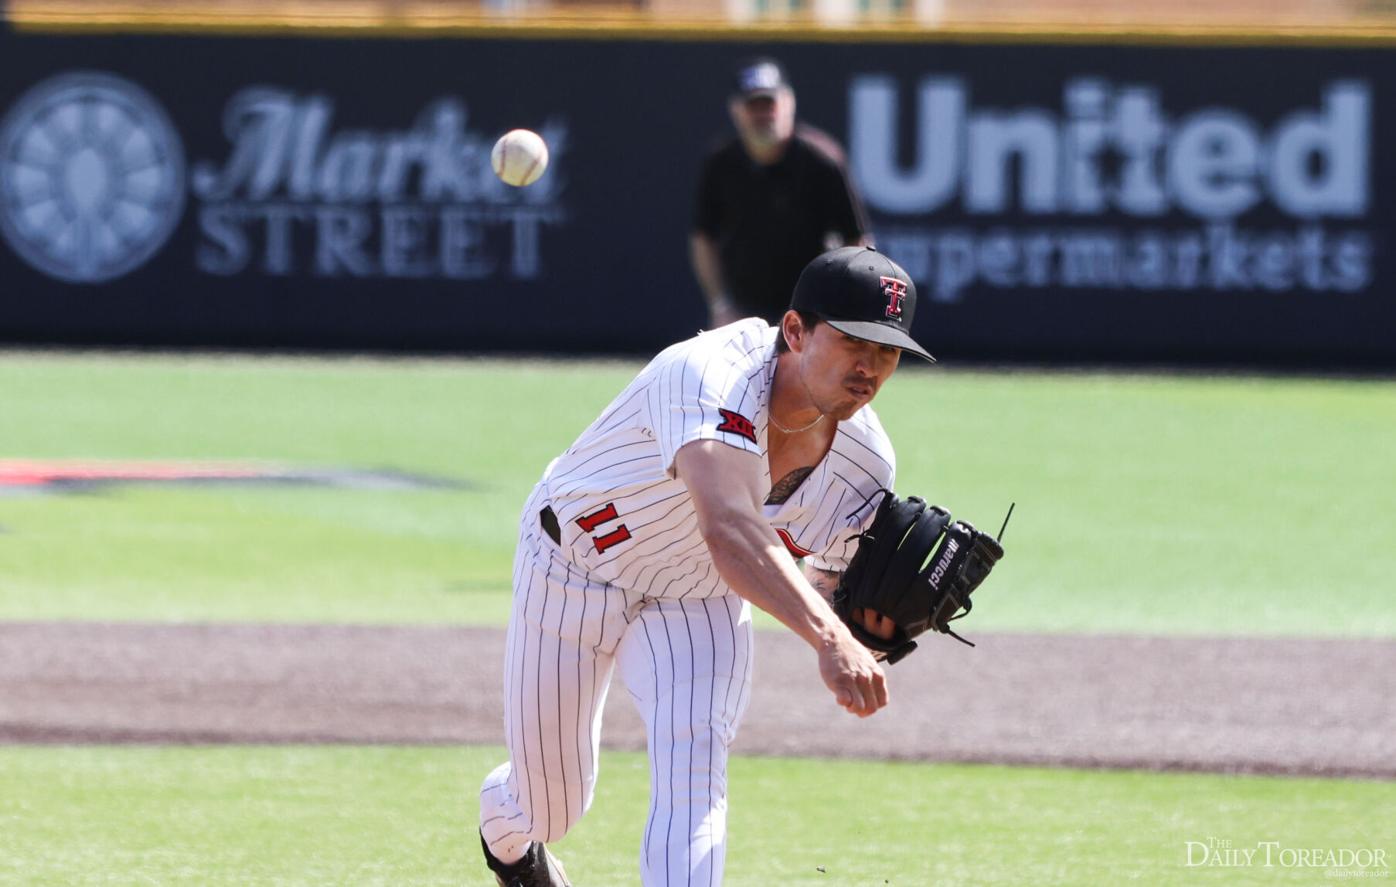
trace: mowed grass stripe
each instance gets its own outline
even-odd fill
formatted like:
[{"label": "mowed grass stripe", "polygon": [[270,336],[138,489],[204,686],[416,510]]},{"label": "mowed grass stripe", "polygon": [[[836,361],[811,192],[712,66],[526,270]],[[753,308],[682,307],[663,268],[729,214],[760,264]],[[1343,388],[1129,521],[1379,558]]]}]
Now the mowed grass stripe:
[{"label": "mowed grass stripe", "polygon": [[[641,366],[639,362],[442,361],[13,354],[0,356],[0,458],[243,459],[312,466],[398,469],[459,481],[463,489],[381,492],[304,488],[116,487],[83,496],[0,498],[0,618],[288,621],[503,624],[518,508],[549,458],[561,451]],[[1388,505],[1396,471],[1381,442],[1396,438],[1396,383],[1388,381],[1139,375],[970,372],[908,365],[880,394],[878,411],[898,447],[898,490],[941,502],[983,527],[997,528],[1010,500],[1019,504],[1006,538],[1008,552],[967,625],[989,630],[1390,636],[1396,633],[1396,520]]]},{"label": "mowed grass stripe", "polygon": [[[1384,848],[1391,860],[1396,787],[1389,783],[751,758],[738,756],[731,765],[728,885],[1094,884],[1132,882],[1154,885],[1316,883],[1324,872],[1278,866],[1225,868],[1189,867],[1188,843],[1220,839],[1248,849],[1270,840],[1283,848]],[[482,777],[505,755],[501,748],[279,747],[0,748],[0,882],[29,884],[304,885],[483,885],[491,883],[477,856],[475,792]],[[637,884],[637,854],[647,808],[648,765],[641,754],[605,753],[596,803],[578,829],[555,846],[577,884]]]}]

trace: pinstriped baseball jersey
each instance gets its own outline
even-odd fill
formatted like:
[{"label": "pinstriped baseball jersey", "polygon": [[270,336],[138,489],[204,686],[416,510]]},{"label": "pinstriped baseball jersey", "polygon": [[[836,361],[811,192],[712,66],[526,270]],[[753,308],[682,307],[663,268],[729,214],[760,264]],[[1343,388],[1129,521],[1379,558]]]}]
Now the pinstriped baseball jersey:
[{"label": "pinstriped baseball jersey", "polygon": [[[759,456],[768,489],[771,481],[766,457],[769,398],[777,363],[776,328],[749,318],[681,342],[661,352],[549,468],[544,479],[548,500],[560,523],[562,548],[570,560],[598,580],[652,597],[705,597],[730,593],[716,571],[700,533],[690,495],[672,469],[676,452],[687,442],[714,439]],[[765,515],[791,552],[822,569],[843,571],[856,546],[853,538],[873,515],[878,489],[892,487],[896,467],[891,443],[871,407],[865,405],[852,417],[839,423],[830,451],[785,502],[765,505]]]}]

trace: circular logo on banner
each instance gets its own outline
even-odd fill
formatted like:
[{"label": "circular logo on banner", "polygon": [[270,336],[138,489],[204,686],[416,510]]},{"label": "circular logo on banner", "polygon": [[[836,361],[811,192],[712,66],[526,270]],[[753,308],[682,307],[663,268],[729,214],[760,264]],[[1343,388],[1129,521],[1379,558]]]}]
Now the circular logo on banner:
[{"label": "circular logo on banner", "polygon": [[0,123],[0,234],[20,257],[46,275],[73,283],[97,283],[121,277],[142,265],[165,243],[179,219],[183,208],[185,166],[182,145],[165,112],[149,94],[129,81],[108,74],[81,72],[58,76],[39,83],[25,94]]}]

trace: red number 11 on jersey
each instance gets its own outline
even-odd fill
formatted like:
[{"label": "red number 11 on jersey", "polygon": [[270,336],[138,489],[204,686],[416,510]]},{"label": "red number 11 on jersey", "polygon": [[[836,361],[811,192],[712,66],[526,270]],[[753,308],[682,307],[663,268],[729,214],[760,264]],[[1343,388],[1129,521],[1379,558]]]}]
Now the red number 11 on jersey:
[{"label": "red number 11 on jersey", "polygon": [[[618,519],[618,514],[613,503],[609,503],[592,513],[578,518],[574,521],[586,532],[590,533],[601,525]],[[616,529],[601,535],[591,537],[598,553],[603,553],[612,546],[631,539],[631,535],[627,527],[622,524]]]}]

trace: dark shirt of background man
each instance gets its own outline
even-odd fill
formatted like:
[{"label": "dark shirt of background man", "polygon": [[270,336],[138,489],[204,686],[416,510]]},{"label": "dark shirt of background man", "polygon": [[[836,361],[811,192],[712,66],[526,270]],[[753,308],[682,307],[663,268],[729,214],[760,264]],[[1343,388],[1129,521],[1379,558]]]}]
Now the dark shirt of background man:
[{"label": "dark shirt of background man", "polygon": [[776,324],[789,304],[791,292],[802,269],[813,258],[833,246],[860,243],[867,228],[860,202],[850,188],[839,146],[826,134],[802,124],[788,143],[782,158],[768,166],[752,161],[738,140],[733,140],[709,156],[701,178],[694,228],[715,239],[729,295],[742,316],[756,315]]},{"label": "dark shirt of background man", "polygon": [[782,68],[771,59],[757,59],[739,68],[728,106],[737,136],[709,153],[701,170],[690,243],[693,269],[708,305],[710,326],[719,326],[745,316],[759,316],[778,324],[800,272],[811,259],[834,246],[870,243],[863,208],[849,180],[842,150],[830,136],[795,121],[795,97]]}]

